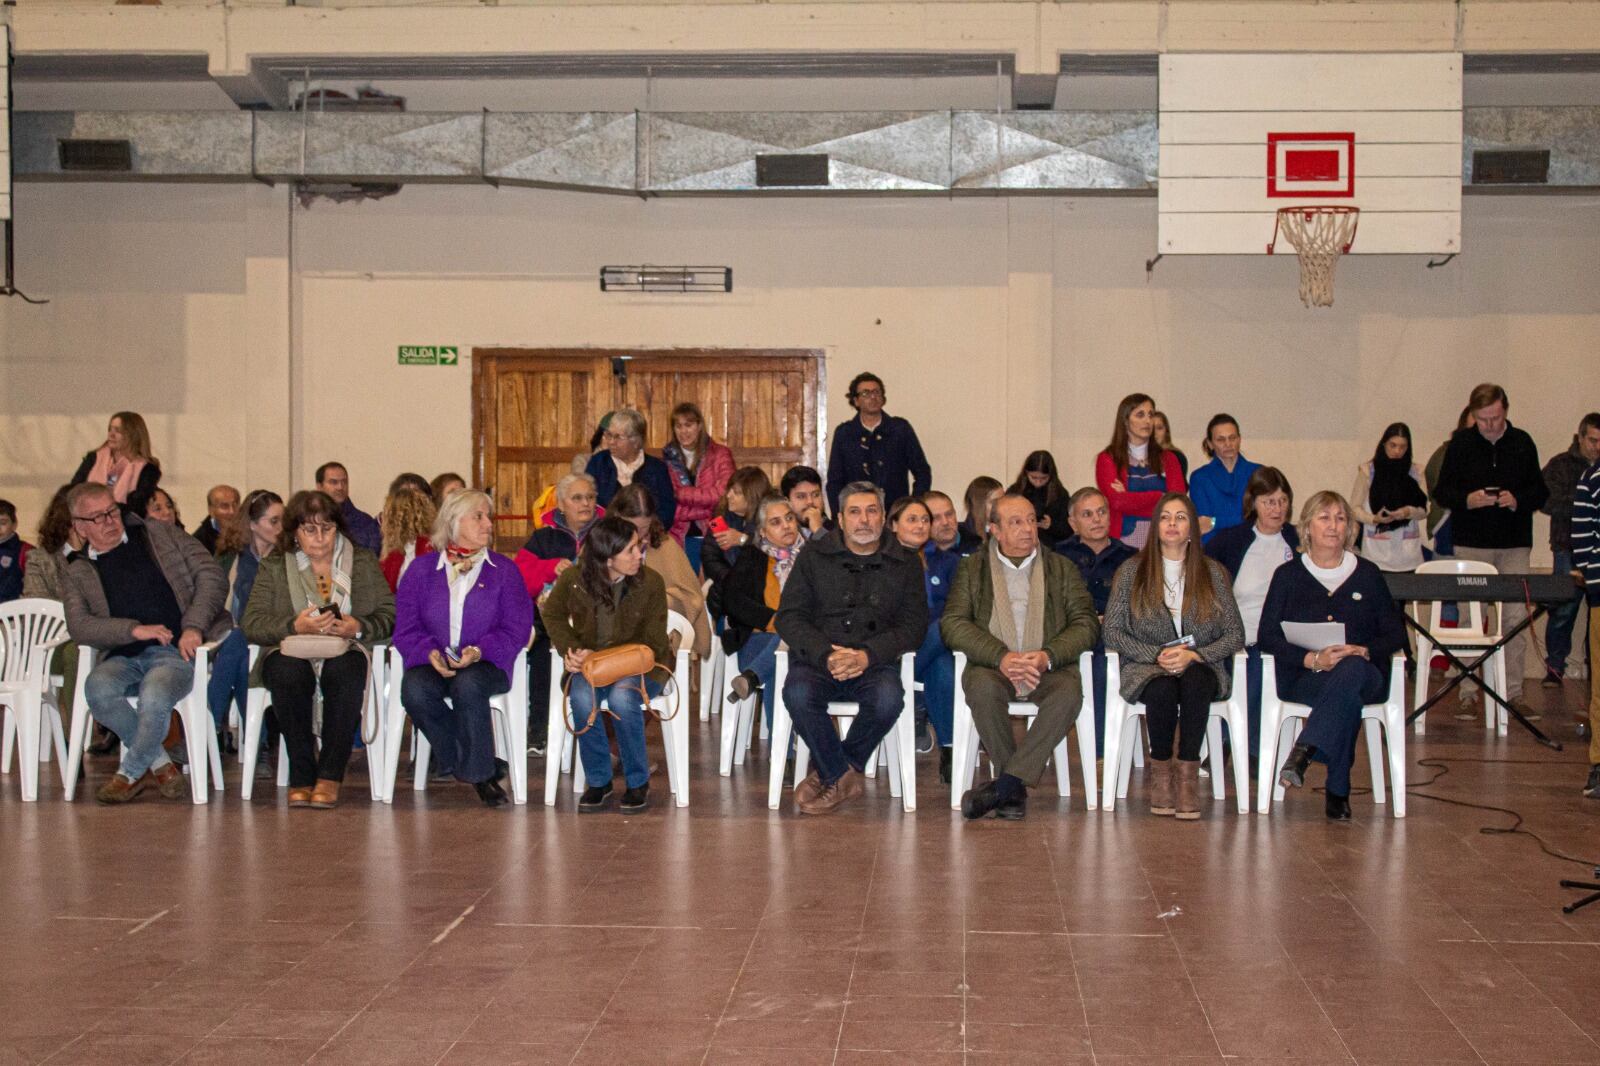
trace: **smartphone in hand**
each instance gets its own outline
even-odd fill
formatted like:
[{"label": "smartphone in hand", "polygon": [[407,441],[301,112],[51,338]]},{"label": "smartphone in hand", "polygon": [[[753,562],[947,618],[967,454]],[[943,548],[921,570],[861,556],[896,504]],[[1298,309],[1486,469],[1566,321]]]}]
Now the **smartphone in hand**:
[{"label": "smartphone in hand", "polygon": [[708,527],[713,535],[727,532],[730,528],[724,516],[718,515],[711,520]]},{"label": "smartphone in hand", "polygon": [[337,603],[330,602],[322,605],[318,608],[318,614],[324,614],[331,613],[336,620],[342,620],[342,613],[340,608]]}]

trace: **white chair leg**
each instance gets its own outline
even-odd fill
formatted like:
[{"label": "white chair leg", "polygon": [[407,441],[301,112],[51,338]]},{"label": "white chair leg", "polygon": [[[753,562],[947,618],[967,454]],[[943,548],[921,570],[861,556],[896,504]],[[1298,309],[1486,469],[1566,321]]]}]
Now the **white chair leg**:
[{"label": "white chair leg", "polygon": [[[1433,643],[1419,634],[1417,638],[1416,655],[1416,674],[1413,686],[1413,707],[1420,707],[1426,702],[1431,671],[1430,666],[1433,655]],[[1418,716],[1413,724],[1413,730],[1416,735],[1425,735],[1425,714]]]},{"label": "white chair leg", "polygon": [[1142,752],[1145,726],[1143,713],[1127,713],[1125,709],[1122,733],[1122,752],[1117,771],[1117,799],[1125,799],[1128,793],[1132,768],[1135,755]]},{"label": "white chair leg", "polygon": [[276,778],[276,784],[279,789],[286,789],[289,783],[290,773],[289,757],[286,739],[280,735],[278,764]]},{"label": "white chair leg", "polygon": [[766,732],[765,724],[764,699],[762,695],[753,694],[737,708],[738,726],[734,759],[736,765],[742,765],[752,746],[752,742],[755,732],[755,721],[758,716],[762,719],[762,734]]},{"label": "white chair leg", "polygon": [[1279,719],[1275,709],[1263,698],[1262,705],[1257,767],[1256,812],[1264,814],[1269,811],[1272,798],[1272,783],[1278,766],[1272,761],[1278,747]]},{"label": "white chair leg", "polygon": [[414,759],[413,774],[413,791],[425,791],[427,783],[431,753],[431,746],[426,736],[413,724],[413,728],[416,754]]},{"label": "white chair leg", "polygon": [[1121,756],[1123,713],[1120,700],[1113,699],[1113,693],[1108,682],[1107,704],[1105,718],[1104,749],[1102,753],[1102,767],[1104,778],[1102,787],[1101,810],[1114,811],[1117,797],[1117,785]]},{"label": "white chair leg", "polygon": [[1098,756],[1094,731],[1094,716],[1092,698],[1079,713],[1076,728],[1081,772],[1083,776],[1086,810],[1097,810],[1100,805],[1100,795],[1097,777],[1096,762]]},{"label": "white chair leg", "polygon": [[10,774],[16,731],[16,713],[10,702],[0,706],[0,774]]},{"label": "white chair leg", "polygon": [[[783,683],[786,673],[787,655],[780,652],[775,670],[776,697],[769,759],[768,808],[774,810],[779,809],[781,803],[786,756],[792,733],[792,723],[783,698]],[[797,773],[804,766],[807,755],[804,744],[796,744],[796,759]]]},{"label": "white chair leg", "polygon": [[1224,764],[1225,758],[1222,736],[1222,718],[1214,714],[1208,717],[1206,729],[1208,753],[1210,758],[1209,773],[1214,800],[1224,800],[1226,795]]},{"label": "white chair leg", "polygon": [[[1281,766],[1292,748],[1300,730],[1300,720],[1296,718],[1289,718],[1281,721],[1278,733],[1279,739],[1274,766]],[[1281,802],[1285,795],[1285,787],[1277,781],[1275,769],[1271,779],[1272,795],[1274,802]]]},{"label": "white chair leg", "polygon": [[[736,758],[735,748],[743,748],[740,739],[740,729],[744,701],[740,701],[732,710],[722,714],[719,732],[719,775],[725,777],[731,776],[731,770]],[[702,715],[702,721],[709,721],[709,712]],[[738,754],[742,755],[742,749]]]},{"label": "white chair leg", "polygon": [[[240,744],[242,762],[241,797],[246,803],[252,799],[255,779],[255,769],[259,756],[261,725],[264,715],[266,691],[252,686],[247,690],[245,719]],[[369,774],[376,779],[381,779],[383,768],[381,764],[374,765],[369,758]]]},{"label": "white chair leg", "polygon": [[1372,790],[1375,804],[1383,804],[1385,800],[1384,762],[1382,725],[1375,719],[1367,718],[1362,721],[1363,738],[1367,749]]},{"label": "white chair leg", "polygon": [[971,787],[974,761],[972,755],[976,747],[976,728],[961,683],[966,667],[965,653],[955,652],[954,657],[956,680],[953,705],[951,809],[960,810],[962,794]]},{"label": "white chair leg", "polygon": [[41,714],[40,710],[41,696],[38,691],[26,691],[11,697],[16,738],[15,747],[21,781],[21,791],[23,802],[36,802],[38,797],[39,765],[37,754],[39,741]]}]

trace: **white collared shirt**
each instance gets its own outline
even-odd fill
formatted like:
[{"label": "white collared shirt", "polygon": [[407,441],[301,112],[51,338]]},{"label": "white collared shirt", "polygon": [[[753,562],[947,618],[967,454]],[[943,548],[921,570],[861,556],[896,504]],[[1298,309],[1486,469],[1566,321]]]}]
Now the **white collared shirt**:
[{"label": "white collared shirt", "polygon": [[[449,585],[450,607],[450,645],[460,651],[460,645],[464,606],[468,593],[476,584],[484,564],[494,565],[489,560],[489,556],[487,552],[471,569]],[[436,569],[444,570],[451,565],[448,560],[447,553],[440,552]]]},{"label": "white collared shirt", "polygon": [[[101,555],[106,554],[99,551],[90,546],[85,548],[89,560],[97,560]],[[127,544],[129,540],[126,528],[117,547]],[[116,550],[114,548],[109,550]]]}]

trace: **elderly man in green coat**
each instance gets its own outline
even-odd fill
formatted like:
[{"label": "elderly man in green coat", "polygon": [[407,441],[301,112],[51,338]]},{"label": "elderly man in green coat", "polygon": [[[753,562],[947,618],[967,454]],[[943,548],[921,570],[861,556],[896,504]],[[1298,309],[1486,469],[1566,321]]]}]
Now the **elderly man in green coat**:
[{"label": "elderly man in green coat", "polygon": [[[1009,493],[995,500],[989,514],[991,538],[987,550],[967,557],[958,568],[941,623],[942,638],[950,650],[965,653],[968,664],[961,681],[977,730],[996,767],[995,779],[966,791],[961,802],[964,816],[972,820],[994,813],[1005,819],[1025,817],[1027,786],[1037,783],[1054,748],[1065,738],[1083,702],[1078,658],[1098,641],[1099,625],[1093,600],[1074,563],[1062,555],[1040,550],[1034,506],[1023,495]],[[1039,706],[1036,720],[1019,748],[1015,740],[1008,704],[1023,699]]]}]

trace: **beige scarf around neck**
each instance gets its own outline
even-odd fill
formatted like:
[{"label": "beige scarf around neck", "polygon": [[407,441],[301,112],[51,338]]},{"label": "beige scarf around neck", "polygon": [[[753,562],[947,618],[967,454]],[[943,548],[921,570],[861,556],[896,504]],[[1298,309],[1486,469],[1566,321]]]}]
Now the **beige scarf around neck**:
[{"label": "beige scarf around neck", "polygon": [[[1043,613],[1046,595],[1044,561],[1037,551],[1029,565],[1028,582],[1028,599],[1023,633],[1019,635],[1016,630],[1015,614],[1006,578],[1007,563],[1002,560],[997,541],[991,538],[988,551],[988,561],[993,589],[993,605],[989,627],[991,634],[1003,642],[1009,651],[1030,653],[1043,647]],[[1031,688],[1025,691],[1019,685],[1017,694],[1024,697]]]}]

